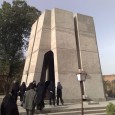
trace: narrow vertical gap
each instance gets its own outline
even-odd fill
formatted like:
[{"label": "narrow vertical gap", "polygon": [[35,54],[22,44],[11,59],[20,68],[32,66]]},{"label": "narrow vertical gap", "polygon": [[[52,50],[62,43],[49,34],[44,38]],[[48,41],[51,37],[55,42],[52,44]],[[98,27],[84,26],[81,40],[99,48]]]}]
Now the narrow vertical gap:
[{"label": "narrow vertical gap", "polygon": [[74,20],[75,35],[76,44],[77,52],[78,64],[78,68],[81,69],[81,64],[80,51],[79,42],[78,38],[78,34],[77,23],[77,19],[75,15]]},{"label": "narrow vertical gap", "polygon": [[[77,21],[77,17],[75,15],[74,20],[75,35],[76,45],[77,50],[78,64],[78,69],[82,69],[81,60],[80,49],[79,38],[78,31],[78,27],[77,23],[78,25]],[[84,82],[81,82],[80,84],[82,95],[86,94],[85,93],[85,86]]]}]

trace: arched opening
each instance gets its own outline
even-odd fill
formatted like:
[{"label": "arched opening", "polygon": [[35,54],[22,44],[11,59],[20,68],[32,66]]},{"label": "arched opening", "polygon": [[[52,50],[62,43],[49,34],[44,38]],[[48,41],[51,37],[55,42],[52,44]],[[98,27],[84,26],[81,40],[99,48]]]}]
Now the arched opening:
[{"label": "arched opening", "polygon": [[[53,81],[55,85],[55,80],[54,67],[54,59],[53,52],[51,51],[47,51],[49,52],[45,53],[43,63],[41,75],[40,81],[43,82],[45,82],[46,91],[51,81]],[[48,97],[48,93],[46,93],[46,99]]]}]

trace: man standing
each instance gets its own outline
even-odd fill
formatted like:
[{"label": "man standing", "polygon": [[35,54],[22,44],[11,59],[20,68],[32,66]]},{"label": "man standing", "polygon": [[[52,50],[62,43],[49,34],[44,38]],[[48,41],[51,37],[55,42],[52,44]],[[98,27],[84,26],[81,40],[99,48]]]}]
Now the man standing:
[{"label": "man standing", "polygon": [[52,105],[52,100],[53,102],[54,107],[55,105],[55,86],[53,81],[51,81],[48,87],[49,95],[49,104]]},{"label": "man standing", "polygon": [[30,83],[29,86],[30,89],[25,93],[24,107],[26,109],[27,115],[34,115],[35,109],[36,95],[36,90],[35,92],[33,83]]},{"label": "man standing", "polygon": [[57,85],[57,105],[59,105],[59,99],[60,99],[62,106],[64,103],[62,97],[62,86],[60,82],[58,82]]}]

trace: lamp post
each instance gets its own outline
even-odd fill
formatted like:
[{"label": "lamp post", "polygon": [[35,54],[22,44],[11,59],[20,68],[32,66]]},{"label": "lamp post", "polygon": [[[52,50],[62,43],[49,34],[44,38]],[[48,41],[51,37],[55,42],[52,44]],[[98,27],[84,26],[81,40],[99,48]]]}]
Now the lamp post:
[{"label": "lamp post", "polygon": [[83,83],[86,79],[86,77],[87,73],[81,69],[80,68],[77,74],[77,78],[80,83],[81,93],[81,115],[84,115],[83,103],[83,99],[84,89]]}]

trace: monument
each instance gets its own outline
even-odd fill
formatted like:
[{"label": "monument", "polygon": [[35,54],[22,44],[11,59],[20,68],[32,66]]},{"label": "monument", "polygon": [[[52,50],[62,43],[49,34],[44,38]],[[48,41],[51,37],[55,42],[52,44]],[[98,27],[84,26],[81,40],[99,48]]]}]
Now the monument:
[{"label": "monument", "polygon": [[95,31],[94,22],[92,17],[80,14],[74,14],[71,12],[55,8],[55,9],[50,10],[46,10],[46,11],[42,13],[38,20],[34,23],[31,29],[31,33],[29,41],[29,45],[27,53],[25,65],[22,78],[22,82],[26,82],[27,85],[34,80],[38,83],[39,81],[43,82],[50,81],[54,81],[56,86],[58,81],[60,81],[63,87],[63,98],[65,102],[77,102],[81,97],[80,83],[77,80],[76,74],[78,70],[78,69],[82,69],[87,73],[86,80],[83,85],[84,87],[84,92],[87,97],[92,100],[105,100],[104,90],[103,85],[101,69],[98,50],[96,39],[96,35]]}]

